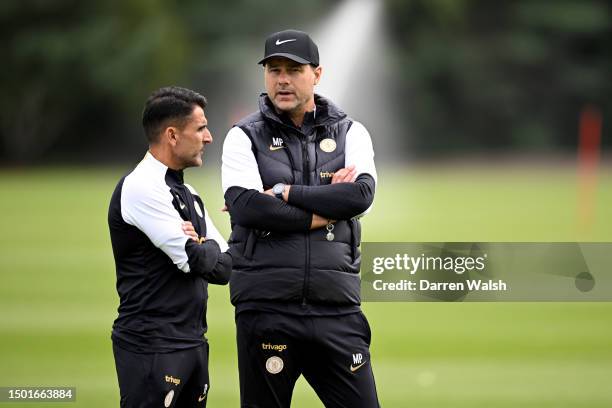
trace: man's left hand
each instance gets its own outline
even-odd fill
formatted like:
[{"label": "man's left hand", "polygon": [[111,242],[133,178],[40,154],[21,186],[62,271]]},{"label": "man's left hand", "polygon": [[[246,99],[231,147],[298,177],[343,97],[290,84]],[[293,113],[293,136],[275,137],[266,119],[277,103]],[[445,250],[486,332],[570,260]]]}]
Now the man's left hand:
[{"label": "man's left hand", "polygon": [[347,167],[337,170],[332,178],[331,183],[332,184],[347,182],[354,182],[356,178],[356,172],[355,165],[351,165]]}]

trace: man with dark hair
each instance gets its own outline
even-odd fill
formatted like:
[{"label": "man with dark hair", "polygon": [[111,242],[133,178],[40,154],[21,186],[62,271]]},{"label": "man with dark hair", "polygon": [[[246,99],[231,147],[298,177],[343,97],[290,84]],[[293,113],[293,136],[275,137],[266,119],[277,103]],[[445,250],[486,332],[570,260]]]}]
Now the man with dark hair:
[{"label": "man with dark hair", "polygon": [[231,258],[226,252],[227,244],[213,224],[200,197],[194,189],[183,181],[183,169],[201,165],[205,146],[213,141],[204,112],[206,99],[194,91],[177,87],[167,87],[154,92],[146,102],[142,122],[149,144],[149,151],[133,171],[120,180],[111,198],[108,219],[117,276],[117,289],[120,299],[117,318],[114,323],[112,333],[113,348],[121,396],[121,407],[205,407],[210,385],[208,371],[208,344],[205,338],[207,290],[208,283],[227,285],[231,269]]},{"label": "man with dark hair", "polygon": [[295,382],[303,374],[326,407],[374,408],[379,406],[369,352],[371,336],[369,325],[360,308],[360,224],[358,219],[372,204],[377,177],[370,135],[362,124],[351,119],[330,101],[313,92],[322,75],[317,46],[305,32],[287,30],[270,35],[266,41],[263,63],[266,91],[259,99],[259,110],[238,122],[229,132],[224,142],[222,174],[226,205],[231,215],[232,231],[230,242],[233,258],[233,269],[230,285],[231,299],[236,308],[238,358],[242,408],[262,408],[289,407]]}]

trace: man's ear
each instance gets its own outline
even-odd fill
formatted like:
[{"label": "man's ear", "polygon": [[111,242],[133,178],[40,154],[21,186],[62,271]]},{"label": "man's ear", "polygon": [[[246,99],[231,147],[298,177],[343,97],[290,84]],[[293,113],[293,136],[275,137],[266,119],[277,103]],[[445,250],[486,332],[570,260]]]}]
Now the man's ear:
[{"label": "man's ear", "polygon": [[319,67],[314,68],[314,74],[315,76],[314,85],[318,85],[319,82],[322,74],[322,66],[317,66]]},{"label": "man's ear", "polygon": [[172,147],[176,146],[178,139],[178,129],[173,126],[169,126],[165,128],[162,138],[163,137]]}]

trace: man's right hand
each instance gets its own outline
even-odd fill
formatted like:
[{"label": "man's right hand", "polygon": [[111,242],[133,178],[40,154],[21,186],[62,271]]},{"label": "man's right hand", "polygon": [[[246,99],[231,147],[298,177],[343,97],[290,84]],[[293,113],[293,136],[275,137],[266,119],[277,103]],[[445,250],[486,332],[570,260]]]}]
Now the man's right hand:
[{"label": "man's right hand", "polygon": [[320,216],[316,214],[313,214],[312,219],[310,230],[321,228],[325,226],[329,223],[333,223],[337,222],[334,220],[330,220],[326,218]]},{"label": "man's right hand", "polygon": [[193,240],[197,242],[199,241],[199,238],[197,233],[195,229],[190,221],[186,221],[182,223],[182,228],[183,232]]}]

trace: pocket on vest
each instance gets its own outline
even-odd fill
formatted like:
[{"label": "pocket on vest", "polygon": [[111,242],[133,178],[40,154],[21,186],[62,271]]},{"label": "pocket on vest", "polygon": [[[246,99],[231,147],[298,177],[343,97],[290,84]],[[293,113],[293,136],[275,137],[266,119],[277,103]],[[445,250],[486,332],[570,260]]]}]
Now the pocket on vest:
[{"label": "pocket on vest", "polygon": [[[232,255],[232,256],[242,258],[246,260],[251,260],[255,244],[254,240],[253,231],[249,229],[236,225],[233,230],[228,241]],[[239,259],[234,259],[234,265],[235,265],[240,263]]]}]

